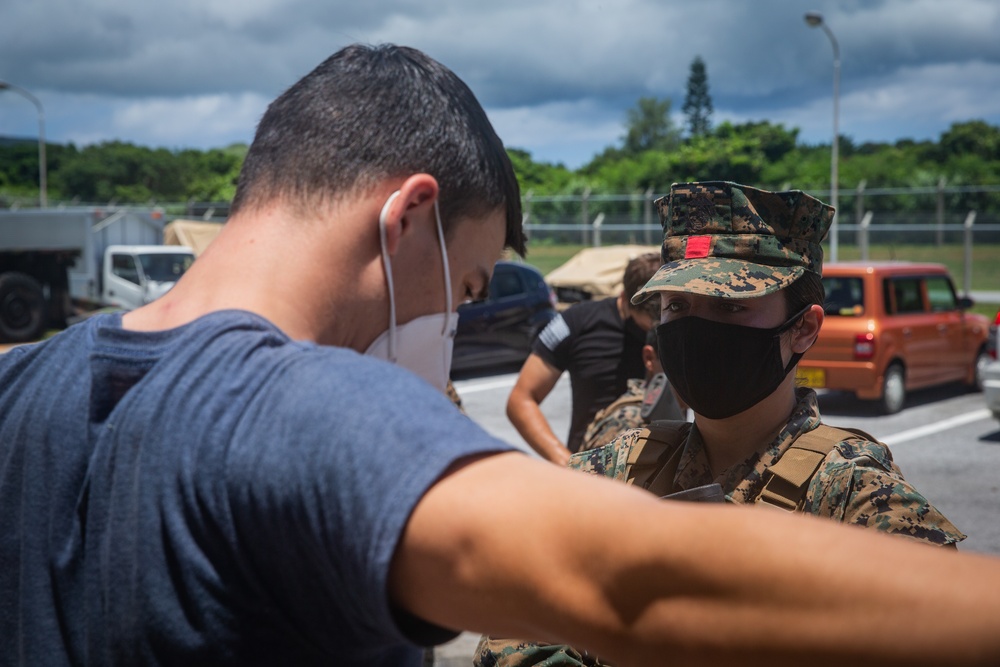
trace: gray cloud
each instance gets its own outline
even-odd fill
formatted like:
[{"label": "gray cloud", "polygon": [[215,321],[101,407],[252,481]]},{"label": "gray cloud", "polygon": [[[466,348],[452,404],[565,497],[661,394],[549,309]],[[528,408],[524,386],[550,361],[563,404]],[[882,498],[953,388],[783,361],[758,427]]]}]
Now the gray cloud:
[{"label": "gray cloud", "polygon": [[[824,33],[806,26],[801,17],[807,9],[820,9],[841,44],[843,133],[890,141],[900,136],[934,136],[967,112],[1000,123],[994,90],[1000,89],[1000,4],[990,0],[823,0],[809,4],[784,0],[563,0],[509,0],[502,2],[375,0],[362,4],[321,0],[173,0],[139,4],[120,0],[1,0],[0,78],[30,89],[44,101],[52,123],[51,140],[89,141],[110,138],[172,146],[212,146],[252,137],[252,127],[236,127],[237,122],[255,121],[269,100],[335,50],[351,42],[394,42],[417,46],[448,65],[470,84],[509,143],[525,147],[543,158],[578,163],[618,138],[625,112],[640,95],[671,97],[680,108],[690,61],[698,54],[706,61],[717,119],[767,119],[801,126],[807,141],[827,141],[831,103],[832,51]],[[7,112],[10,103],[0,96],[0,134],[30,134],[30,109]]]}]

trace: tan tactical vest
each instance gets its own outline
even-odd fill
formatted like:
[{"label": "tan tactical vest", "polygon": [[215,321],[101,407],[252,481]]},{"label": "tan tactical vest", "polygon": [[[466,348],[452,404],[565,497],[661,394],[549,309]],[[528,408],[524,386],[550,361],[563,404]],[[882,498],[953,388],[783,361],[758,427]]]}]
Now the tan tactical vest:
[{"label": "tan tactical vest", "polygon": [[[865,432],[854,429],[836,428],[821,424],[815,429],[799,436],[774,465],[764,472],[765,484],[754,502],[773,506],[789,511],[802,509],[810,482],[822,462],[838,443],[848,440],[876,440]],[[642,487],[661,497],[676,491],[671,487],[679,465],[684,442],[692,426],[691,422],[675,421],[657,421],[650,424],[641,432],[629,452],[625,471],[626,483]]]}]

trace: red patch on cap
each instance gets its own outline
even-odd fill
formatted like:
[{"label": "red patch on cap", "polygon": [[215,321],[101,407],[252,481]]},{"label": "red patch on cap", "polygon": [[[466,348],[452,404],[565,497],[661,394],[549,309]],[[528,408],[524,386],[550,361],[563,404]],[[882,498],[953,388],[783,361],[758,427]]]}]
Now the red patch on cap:
[{"label": "red patch on cap", "polygon": [[711,237],[706,235],[688,237],[685,254],[685,259],[698,258],[705,258],[709,256]]}]

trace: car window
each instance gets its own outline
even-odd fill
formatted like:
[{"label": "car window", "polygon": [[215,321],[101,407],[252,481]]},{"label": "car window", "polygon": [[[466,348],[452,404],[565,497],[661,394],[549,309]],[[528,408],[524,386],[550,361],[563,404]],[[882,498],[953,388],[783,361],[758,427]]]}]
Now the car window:
[{"label": "car window", "polygon": [[946,276],[929,276],[926,280],[929,301],[930,301],[931,310],[936,312],[956,310],[956,299],[951,281]]},{"label": "car window", "polygon": [[135,261],[131,255],[117,254],[112,254],[112,270],[113,274],[135,284],[139,284],[139,276]]},{"label": "car window", "polygon": [[863,282],[861,278],[852,277],[828,277],[822,279],[825,292],[824,311],[826,315],[847,316],[859,316],[864,314],[865,310]]},{"label": "car window", "polygon": [[497,299],[518,295],[523,291],[520,280],[516,272],[496,272],[490,285],[490,298]]},{"label": "car window", "polygon": [[[887,296],[891,296],[891,300],[887,299],[887,311],[891,314],[901,314],[923,312],[924,308],[921,287],[922,278],[916,277],[906,277],[904,278],[892,278],[887,281]],[[888,306],[891,302],[892,307]]]},{"label": "car window", "polygon": [[189,268],[194,259],[193,255],[186,253],[148,253],[138,255],[144,274],[151,280],[166,282],[178,281],[182,274]]}]

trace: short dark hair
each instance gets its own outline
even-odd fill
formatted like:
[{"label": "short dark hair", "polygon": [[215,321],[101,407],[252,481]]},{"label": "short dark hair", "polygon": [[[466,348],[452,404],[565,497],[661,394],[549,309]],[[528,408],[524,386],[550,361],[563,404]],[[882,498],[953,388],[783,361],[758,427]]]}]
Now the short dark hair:
[{"label": "short dark hair", "polygon": [[825,290],[820,275],[811,271],[807,271],[787,287],[781,290],[785,296],[785,301],[787,312],[785,316],[789,317],[803,310],[810,305],[823,305],[825,298]]},{"label": "short dark hair", "polygon": [[241,171],[231,211],[263,207],[277,200],[305,212],[354,193],[369,190],[385,179],[426,172],[439,181],[440,211],[446,235],[459,217],[482,217],[503,207],[506,214],[505,245],[523,256],[525,248],[519,188],[509,157],[474,94],[451,70],[416,49],[388,44],[373,46],[354,44],[335,53],[272,102],[261,120]]},{"label": "short dark hair", "polygon": [[650,280],[662,264],[659,252],[651,252],[639,255],[631,259],[626,266],[623,277],[623,289],[626,299],[631,300],[635,293]]},{"label": "short dark hair", "polygon": [[[623,289],[626,302],[630,303],[632,296],[651,279],[661,265],[661,258],[659,252],[650,252],[635,257],[628,262],[623,277]],[[631,307],[647,314],[656,322],[660,319],[660,296],[657,292],[637,305]]]}]

